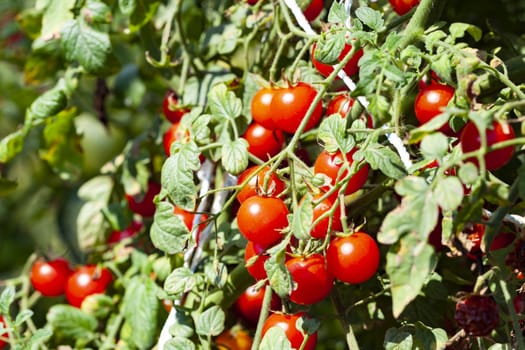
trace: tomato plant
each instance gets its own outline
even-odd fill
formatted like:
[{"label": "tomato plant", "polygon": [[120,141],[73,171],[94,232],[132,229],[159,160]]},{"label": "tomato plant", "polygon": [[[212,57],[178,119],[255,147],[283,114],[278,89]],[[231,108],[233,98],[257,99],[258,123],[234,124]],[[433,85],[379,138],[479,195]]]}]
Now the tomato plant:
[{"label": "tomato plant", "polygon": [[245,330],[239,329],[229,329],[220,334],[215,340],[216,345],[219,350],[247,350],[251,349],[252,341],[251,337]]},{"label": "tomato plant", "polygon": [[344,158],[342,152],[330,153],[324,149],[317,157],[314,166],[314,172],[318,174],[325,174],[330,180],[332,185],[341,184],[347,176],[348,178],[348,182],[342,186],[345,186],[345,194],[351,194],[361,189],[368,179],[369,165],[365,164],[356,170],[356,172],[352,175],[348,176],[349,172],[348,170],[340,171],[345,165],[345,157],[349,167],[354,163],[353,156],[356,150],[355,149],[346,154]]},{"label": "tomato plant", "polygon": [[[342,228],[340,207],[331,197],[324,198],[325,194],[321,192],[313,197],[314,202],[318,202],[313,208],[313,213],[312,222],[313,226],[310,235],[315,238],[322,239],[331,231],[340,231]],[[333,213],[331,212],[333,208]]]},{"label": "tomato plant", "polygon": [[165,94],[162,107],[163,107],[163,113],[167,120],[174,124],[180,122],[182,116],[190,111],[190,108],[180,106],[180,102],[179,98],[176,93],[172,90],[168,90]]},{"label": "tomato plant", "polygon": [[67,280],[65,287],[66,298],[71,306],[80,307],[85,298],[96,293],[104,293],[106,289],[111,282],[113,278],[111,273],[108,269],[99,267],[95,265],[87,265],[79,267],[71,274]]},{"label": "tomato plant", "polygon": [[[421,124],[425,124],[441,113],[453,97],[455,91],[453,87],[442,84],[433,83],[421,89],[416,97],[414,105],[415,113],[418,120]],[[453,133],[447,121],[439,130],[448,134]]]},{"label": "tomato plant", "polygon": [[288,315],[286,314],[272,313],[267,319],[264,324],[262,333],[264,334],[273,327],[278,327],[282,329],[290,342],[292,348],[298,349],[300,348],[308,350],[312,350],[315,348],[317,341],[317,333],[309,334],[308,339],[303,348],[302,345],[305,338],[305,333],[302,329],[298,328],[298,320],[303,320],[307,317],[302,313]]},{"label": "tomato plant", "polygon": [[420,0],[389,0],[389,2],[393,8],[395,12],[399,15],[403,15],[410,11],[413,8],[419,4]]},{"label": "tomato plant", "polygon": [[110,244],[115,244],[127,239],[135,237],[140,231],[143,227],[142,223],[137,221],[133,221],[129,226],[122,230],[116,230],[112,231],[108,238],[107,243]]},{"label": "tomato plant", "polygon": [[[256,285],[252,285],[246,289],[236,301],[235,306],[238,313],[242,318],[250,324],[254,325],[258,322],[263,304],[264,295],[266,288],[271,288],[267,286],[258,289]],[[281,302],[277,295],[273,294],[270,305],[270,309],[275,311],[279,310],[281,306]]]},{"label": "tomato plant", "polygon": [[248,148],[248,152],[254,156],[263,160],[267,160],[278,153],[282,148],[284,144],[284,138],[281,130],[270,130],[257,123],[252,123],[245,132],[243,136],[247,141],[249,145]]},{"label": "tomato plant", "polygon": [[263,280],[267,278],[266,271],[264,265],[267,260],[269,256],[265,252],[265,248],[261,245],[252,241],[248,241],[245,248],[245,254],[244,259],[246,264],[246,268],[249,274],[256,280]]},{"label": "tomato plant", "polygon": [[[333,65],[326,64],[319,61],[315,58],[316,52],[316,44],[312,45],[311,56],[311,60],[313,65],[317,70],[320,74],[326,77],[330,75],[334,70]],[[359,69],[358,64],[359,60],[363,55],[363,49],[358,49],[349,61],[345,65],[343,69],[347,75],[352,76],[356,74]],[[345,44],[338,58],[339,61],[342,61],[347,54],[352,51],[352,46],[348,44]]]},{"label": "tomato plant", "polygon": [[294,283],[294,287],[290,294],[290,300],[297,304],[306,305],[317,303],[326,297],[330,292],[332,288],[334,280],[330,272],[327,268],[326,259],[318,253],[307,257],[297,257],[287,260],[286,266],[290,273],[292,279]]},{"label": "tomato plant", "polygon": [[136,195],[126,194],[125,197],[128,203],[130,210],[142,216],[146,217],[150,217],[154,214],[156,209],[155,205],[153,201],[154,197],[160,192],[160,186],[157,182],[153,181],[149,181],[147,188],[145,193]]},{"label": "tomato plant", "polygon": [[274,112],[271,108],[271,103],[275,94],[277,90],[273,88],[269,87],[263,87],[256,92],[253,97],[251,101],[251,113],[253,120],[261,125],[267,129],[274,130],[278,127],[272,118],[273,112]]},{"label": "tomato plant", "polygon": [[[241,185],[247,181],[248,181],[241,189],[236,197],[241,204],[243,202],[248,198],[256,195],[274,197],[278,197],[285,189],[285,184],[275,173],[271,172],[269,167],[252,166],[239,175],[238,180],[238,184]],[[265,187],[266,176],[269,176]]]},{"label": "tomato plant", "polygon": [[31,269],[30,279],[33,288],[45,296],[58,296],[64,294],[66,283],[72,271],[69,266],[69,262],[64,259],[58,258],[50,261],[36,260]]}]

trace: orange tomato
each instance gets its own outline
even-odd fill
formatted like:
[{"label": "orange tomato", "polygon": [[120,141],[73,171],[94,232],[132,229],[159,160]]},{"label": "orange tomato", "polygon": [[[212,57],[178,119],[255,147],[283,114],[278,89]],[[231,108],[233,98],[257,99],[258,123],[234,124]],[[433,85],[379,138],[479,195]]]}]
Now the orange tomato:
[{"label": "orange tomato", "polygon": [[250,350],[252,345],[253,340],[251,336],[244,330],[239,328],[233,327],[232,329],[228,329],[223,332],[216,338],[215,342],[219,350]]}]

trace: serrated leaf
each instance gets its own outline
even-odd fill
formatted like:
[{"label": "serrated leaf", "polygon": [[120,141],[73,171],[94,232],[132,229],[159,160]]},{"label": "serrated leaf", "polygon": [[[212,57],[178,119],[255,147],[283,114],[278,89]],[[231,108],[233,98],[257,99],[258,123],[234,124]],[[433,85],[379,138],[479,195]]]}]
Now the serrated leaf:
[{"label": "serrated leaf", "polygon": [[132,14],[135,9],[137,5],[137,4],[136,0],[119,0],[118,3],[119,8],[122,13],[129,16],[130,15]]},{"label": "serrated leaf", "polygon": [[168,254],[174,254],[182,252],[184,250],[191,235],[188,229],[182,220],[177,216],[173,214],[174,208],[169,202],[161,201],[163,202],[158,203],[154,216],[154,220],[150,230],[150,237],[154,246],[159,249]]},{"label": "serrated leaf", "polygon": [[58,85],[41,95],[32,103],[28,110],[28,120],[25,122],[31,122],[37,119],[43,119],[55,115],[61,111],[66,107],[67,103],[67,98],[64,90],[62,86]]},{"label": "serrated leaf", "polygon": [[133,330],[131,336],[128,340],[140,349],[144,349],[151,348],[156,339],[157,325],[157,316],[159,307],[159,303],[157,297],[158,287],[153,280],[145,276],[138,276],[131,279],[125,291],[122,305],[124,316],[127,322]]},{"label": "serrated leaf", "polygon": [[451,39],[453,40],[464,37],[465,33],[468,33],[476,41],[481,40],[483,34],[481,29],[474,25],[466,23],[452,23],[449,28]]},{"label": "serrated leaf", "polygon": [[4,314],[4,315],[9,313],[9,309],[11,305],[15,299],[16,292],[15,288],[11,286],[7,286],[2,292],[0,295],[0,314]]},{"label": "serrated leaf", "polygon": [[232,53],[236,48],[239,41],[242,35],[242,30],[235,25],[231,24],[225,26],[221,34],[221,39],[218,48],[218,52],[223,55]]},{"label": "serrated leaf", "polygon": [[431,133],[423,138],[421,144],[420,149],[425,158],[430,159],[440,159],[447,153],[448,149],[448,141],[445,135],[441,133]]},{"label": "serrated leaf", "polygon": [[359,150],[356,152],[363,152],[364,158],[371,167],[375,170],[380,170],[384,174],[391,178],[398,179],[403,178],[406,174],[403,164],[400,159],[398,154],[389,148],[379,144],[372,144],[363,151]]},{"label": "serrated leaf", "polygon": [[221,160],[222,164],[227,171],[232,174],[235,175],[239,174],[247,168],[249,160],[248,153],[248,147],[249,145],[246,139],[242,138],[237,139],[227,143],[222,146],[221,155]]},{"label": "serrated leaf", "polygon": [[32,310],[27,309],[19,312],[16,316],[15,321],[15,325],[16,327],[20,327],[21,325],[32,317],[34,313]]},{"label": "serrated leaf", "polygon": [[32,349],[36,346],[41,344],[49,339],[53,334],[52,330],[48,328],[41,328],[33,332],[31,336],[28,340],[27,347],[28,349]]},{"label": "serrated leaf", "polygon": [[189,339],[180,336],[176,336],[171,339],[168,340],[164,345],[163,350],[195,350],[195,344]]},{"label": "serrated leaf", "polygon": [[216,305],[209,308],[202,313],[198,317],[195,321],[196,329],[197,334],[204,336],[216,336],[220,334],[224,329],[225,317],[225,312],[218,306]]},{"label": "serrated leaf", "polygon": [[228,90],[227,86],[223,83],[220,83],[211,88],[208,94],[208,102],[211,113],[216,120],[220,122],[231,121],[235,120],[239,116],[241,115],[242,109],[242,102],[233,92]]},{"label": "serrated leaf", "polygon": [[290,350],[292,349],[290,341],[287,337],[285,332],[282,328],[278,326],[274,326],[267,331],[262,339],[259,349],[262,350]]},{"label": "serrated leaf", "polygon": [[163,188],[167,191],[168,195],[175,205],[189,211],[193,210],[195,206],[196,196],[196,187],[194,181],[194,173],[200,166],[199,156],[200,152],[196,144],[193,142],[186,143],[174,142],[171,146],[171,154],[163,165],[161,173],[161,181]]},{"label": "serrated leaf", "polygon": [[346,135],[346,125],[347,121],[338,113],[325,118],[321,123],[318,130],[318,137],[323,143],[325,149],[330,153],[334,153],[338,150],[345,154],[351,151],[355,144],[354,138],[350,135]]},{"label": "serrated leaf", "polygon": [[6,136],[0,140],[0,163],[7,163],[23,150],[25,138],[29,129],[26,126]]},{"label": "serrated leaf", "polygon": [[437,260],[432,247],[426,241],[421,241],[414,235],[409,234],[402,237],[399,242],[391,246],[387,254],[386,261],[386,271],[390,279],[392,296],[392,310],[394,317],[398,317],[409,303],[417,297],[425,283],[426,280],[435,267]]},{"label": "serrated leaf", "polygon": [[73,19],[74,15],[72,9],[74,8],[76,1],[74,0],[64,0],[60,1],[49,1],[43,14],[42,19],[42,27],[40,35],[42,39],[47,41],[52,38],[58,38],[62,28],[64,24]]},{"label": "serrated leaf", "polygon": [[164,288],[167,293],[172,294],[176,296],[182,295],[184,293],[189,291],[195,287],[199,281],[199,277],[195,274],[188,268],[184,267],[181,267],[174,270],[166,279],[164,283]]},{"label": "serrated leaf", "polygon": [[383,30],[384,22],[381,13],[372,9],[368,7],[363,6],[356,9],[355,13],[358,18],[366,25],[375,31],[379,32]]},{"label": "serrated leaf", "polygon": [[344,3],[336,1],[333,1],[328,14],[328,23],[339,23],[343,24],[346,23],[347,19],[350,17],[345,8],[345,7]]},{"label": "serrated leaf", "polygon": [[268,260],[264,263],[265,269],[267,272],[269,283],[273,290],[282,298],[288,297],[293,287],[293,282],[289,271],[286,267],[284,263],[284,259],[285,255],[283,251],[281,251],[276,254],[272,254]]},{"label": "serrated leaf", "polygon": [[314,58],[318,61],[327,64],[334,64],[338,63],[341,54],[346,44],[344,31],[337,31],[337,32],[328,34],[324,36],[316,43],[316,47],[314,53]]},{"label": "serrated leaf", "polygon": [[288,221],[290,224],[290,229],[293,234],[297,239],[304,240],[310,238],[310,230],[313,220],[313,208],[312,197],[309,193],[302,198],[295,211],[288,215]]},{"label": "serrated leaf", "polygon": [[86,22],[90,23],[101,24],[106,24],[111,22],[112,15],[111,10],[109,6],[103,2],[99,0],[87,0],[86,4],[82,10],[82,13]]},{"label": "serrated leaf", "polygon": [[457,177],[453,176],[449,176],[439,181],[434,191],[434,195],[437,203],[443,210],[453,210],[457,209],[463,200],[464,192],[463,186],[461,182]]},{"label": "serrated leaf", "polygon": [[73,339],[89,339],[94,336],[98,323],[95,317],[86,313],[75,307],[68,305],[54,305],[49,310],[46,317],[47,321],[53,329],[55,333],[66,338]]},{"label": "serrated leaf", "polygon": [[104,68],[108,55],[111,50],[111,42],[108,34],[94,29],[81,19],[77,18],[66,23],[62,29],[61,34],[61,43],[65,56],[68,61],[76,61],[89,72],[97,72]]},{"label": "serrated leaf", "polygon": [[385,334],[385,338],[383,344],[385,350],[413,350],[413,338],[411,334],[407,331],[394,328],[389,328]]},{"label": "serrated leaf", "polygon": [[446,331],[442,329],[438,328],[434,329],[426,326],[421,322],[417,322],[415,326],[414,338],[414,342],[416,347],[422,349],[445,349],[448,338]]}]

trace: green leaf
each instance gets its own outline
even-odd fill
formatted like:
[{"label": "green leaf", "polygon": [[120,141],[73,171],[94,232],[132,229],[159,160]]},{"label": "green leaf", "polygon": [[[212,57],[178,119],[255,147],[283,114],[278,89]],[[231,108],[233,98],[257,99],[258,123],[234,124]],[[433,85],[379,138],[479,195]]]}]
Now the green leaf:
[{"label": "green leaf", "polygon": [[136,0],[119,0],[118,3],[120,11],[124,14],[128,16],[132,14],[135,9],[137,5],[137,4]]},{"label": "green leaf", "polygon": [[43,119],[55,115],[61,111],[66,107],[67,103],[67,97],[63,88],[61,85],[57,85],[52,89],[47,91],[36,99],[31,105],[28,110],[28,118],[27,122],[31,122],[37,119]]},{"label": "green leaf", "polygon": [[48,328],[41,328],[33,332],[26,345],[28,349],[32,349],[48,340],[53,334],[52,330]]},{"label": "green leaf", "polygon": [[73,19],[74,15],[72,9],[74,8],[76,1],[74,0],[63,0],[61,1],[49,1],[43,14],[42,19],[42,26],[40,36],[42,39],[47,41],[52,38],[58,38],[60,34],[62,28],[66,22]]},{"label": "green leaf", "polygon": [[327,34],[326,36],[322,36],[320,40],[316,44],[316,48],[314,52],[314,58],[318,61],[327,64],[334,64],[338,63],[340,56],[346,44],[344,31],[339,31]]},{"label": "green leaf", "polygon": [[224,329],[225,317],[225,312],[218,306],[216,305],[209,308],[199,315],[195,321],[196,329],[197,334],[204,336],[216,336],[220,334]]},{"label": "green leaf", "polygon": [[161,181],[163,188],[167,191],[168,195],[175,205],[189,211],[194,210],[196,198],[196,187],[194,181],[194,171],[198,170],[200,166],[199,156],[200,152],[196,144],[193,142],[186,143],[174,142],[171,146],[171,154],[164,163],[161,173]]},{"label": "green leaf", "polygon": [[212,114],[217,121],[221,122],[230,121],[234,121],[237,117],[241,115],[242,109],[242,103],[240,99],[236,97],[234,93],[228,90],[227,86],[223,82],[212,87],[208,94],[208,103]]},{"label": "green leaf", "polygon": [[103,32],[98,31],[91,27],[84,21],[79,18],[66,23],[63,28],[61,34],[61,40],[62,48],[68,61],[76,61],[89,72],[97,72],[102,70],[105,66],[108,55],[111,50],[111,42],[108,34]]},{"label": "green leaf", "polygon": [[14,181],[0,177],[0,197],[6,196],[10,194],[14,191],[15,191],[18,186],[18,182]]},{"label": "green leaf", "polygon": [[398,179],[403,178],[406,174],[404,167],[398,154],[389,148],[379,144],[375,143],[363,150],[358,150],[354,155],[354,159],[361,152],[363,153],[363,157],[375,171],[378,169],[384,174],[391,178]]},{"label": "green leaf", "polygon": [[290,274],[284,263],[285,261],[285,254],[283,250],[279,252],[271,255],[264,265],[267,272],[269,283],[273,290],[282,298],[288,297],[293,287],[293,282]]},{"label": "green leaf", "polygon": [[181,267],[174,270],[166,279],[164,283],[164,290],[168,293],[177,296],[179,296],[189,291],[195,287],[199,283],[200,279],[200,275],[194,274],[189,268],[185,267]]},{"label": "green leaf", "polygon": [[131,33],[135,33],[151,21],[155,15],[160,4],[160,1],[156,0],[133,0],[136,4],[134,10],[131,14],[129,18],[129,29]]},{"label": "green leaf", "polygon": [[444,134],[440,133],[431,133],[423,138],[421,144],[420,149],[425,158],[430,159],[440,159],[447,153],[448,149],[448,142],[447,138]]},{"label": "green leaf", "polygon": [[27,309],[21,311],[16,315],[15,324],[16,327],[20,327],[21,325],[32,317],[34,313],[32,310]]},{"label": "green leaf", "polygon": [[47,314],[47,321],[53,329],[55,333],[66,338],[73,339],[89,339],[93,337],[98,325],[96,318],[86,313],[75,307],[69,305],[59,304],[60,305],[55,305],[50,308]]},{"label": "green leaf", "polygon": [[222,164],[227,171],[232,174],[235,175],[239,174],[247,168],[249,160],[248,153],[248,147],[249,145],[246,139],[242,138],[238,138],[223,145],[221,153],[221,160]]},{"label": "green leaf", "polygon": [[14,287],[10,286],[7,286],[2,292],[0,295],[0,314],[4,315],[9,313],[10,305],[14,302],[15,298],[16,291]]},{"label": "green leaf", "polygon": [[464,191],[463,186],[461,182],[457,177],[453,176],[448,176],[438,182],[434,191],[434,195],[437,203],[443,210],[454,210],[458,208],[461,203],[463,199]]},{"label": "green leaf", "polygon": [[150,230],[150,237],[154,246],[159,249],[168,254],[174,254],[182,252],[185,248],[191,236],[189,230],[181,219],[177,216],[173,214],[174,208],[169,202],[161,201],[163,202],[158,203],[154,216],[154,220]]},{"label": "green leaf", "polygon": [[221,39],[219,43],[218,50],[219,54],[225,55],[234,52],[242,36],[242,30],[235,25],[229,24],[224,27],[221,34]]},{"label": "green leaf", "polygon": [[164,344],[163,350],[194,350],[196,349],[195,345],[191,340],[184,337],[179,336],[175,336]]},{"label": "green leaf", "polygon": [[[444,112],[437,115],[429,121],[423,124],[415,129],[411,130],[410,135],[410,142],[413,143],[421,141],[426,135],[431,134],[438,129],[444,125],[447,124],[451,116],[448,112]],[[434,133],[437,134],[442,134],[440,133]]]},{"label": "green leaf", "polygon": [[322,120],[318,130],[318,137],[322,142],[326,150],[331,153],[334,153],[339,150],[345,154],[351,151],[355,144],[354,138],[349,135],[346,135],[346,126],[347,120],[338,113],[330,116]]},{"label": "green leaf", "polygon": [[455,41],[455,39],[464,37],[465,33],[468,33],[476,41],[480,41],[483,35],[482,30],[478,27],[474,25],[466,23],[452,23],[449,28],[451,39]]},{"label": "green leaf", "polygon": [[437,328],[432,328],[428,327],[421,322],[417,322],[414,334],[414,338],[415,344],[418,348],[423,349],[445,349],[448,338],[447,332],[443,329]]},{"label": "green leaf", "polygon": [[157,325],[157,316],[159,308],[159,302],[157,298],[158,287],[153,280],[146,276],[135,276],[126,287],[122,305],[124,316],[133,330],[129,341],[135,345],[138,349],[149,349],[154,343],[156,339]]},{"label": "green leaf", "polygon": [[[475,183],[479,176],[479,170],[477,166],[470,162],[464,164],[460,167],[458,172],[458,176],[462,182],[466,184],[471,185]],[[519,175],[520,183],[521,185],[521,179],[525,179],[525,177],[522,177],[522,169],[525,170],[525,169],[522,165],[518,171],[519,171]]]},{"label": "green leaf", "polygon": [[26,136],[29,129],[28,127],[24,127],[6,136],[0,140],[0,163],[6,163],[13,159],[15,156],[23,150],[24,142]]},{"label": "green leaf", "polygon": [[292,213],[288,215],[288,221],[290,224],[290,229],[294,236],[298,239],[304,240],[310,238],[310,229],[312,225],[313,221],[313,208],[312,197],[309,193],[303,197],[296,209]]},{"label": "green leaf", "polygon": [[349,17],[349,15],[346,10],[345,7],[344,3],[336,1],[333,1],[328,14],[328,23],[332,23],[336,24],[338,23],[342,24],[346,23],[346,22]]},{"label": "green leaf", "polygon": [[386,333],[383,345],[385,350],[413,350],[413,338],[411,334],[405,330],[393,328],[389,328]]},{"label": "green leaf", "polygon": [[87,0],[87,1],[82,11],[84,18],[87,23],[102,24],[107,24],[111,22],[112,16],[110,7],[106,4],[100,0]]},{"label": "green leaf", "polygon": [[376,32],[382,31],[384,26],[384,21],[381,13],[372,9],[368,7],[363,6],[356,9],[355,14],[359,20]]},{"label": "green leaf", "polygon": [[81,174],[82,170],[82,158],[80,142],[80,137],[77,133],[74,121],[76,114],[74,108],[60,112],[55,118],[48,118],[43,132],[44,144],[44,148],[40,150],[41,158],[46,161],[57,174],[64,180],[70,180],[74,178],[78,178]]},{"label": "green leaf", "polygon": [[285,332],[282,328],[278,326],[274,326],[267,331],[262,339],[259,349],[262,350],[292,350],[292,347],[290,341],[287,337]]},{"label": "green leaf", "polygon": [[387,254],[386,261],[386,271],[390,279],[391,285],[393,315],[397,318],[409,303],[417,297],[436,264],[437,260],[432,247],[425,241],[421,241],[416,235],[408,234],[401,238],[399,242],[391,246]]}]

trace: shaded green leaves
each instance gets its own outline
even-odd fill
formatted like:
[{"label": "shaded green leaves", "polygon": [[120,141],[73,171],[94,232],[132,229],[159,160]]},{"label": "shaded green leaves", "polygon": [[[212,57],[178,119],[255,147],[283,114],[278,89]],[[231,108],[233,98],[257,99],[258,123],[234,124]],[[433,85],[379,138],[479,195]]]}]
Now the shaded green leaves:
[{"label": "shaded green leaves", "polygon": [[345,31],[338,31],[334,33],[331,33],[331,35],[324,36],[316,43],[316,47],[314,53],[314,57],[316,60],[326,64],[336,64],[342,51],[345,46]]},{"label": "shaded green leaves", "polygon": [[242,138],[238,138],[223,145],[222,149],[222,153],[221,160],[223,165],[226,170],[232,174],[236,175],[240,173],[247,168],[249,160],[248,153],[248,147],[249,145],[246,139]]},{"label": "shaded green leaves", "polygon": [[464,190],[463,186],[461,182],[457,177],[453,176],[449,176],[440,180],[437,184],[434,192],[436,201],[443,210],[454,210],[458,208],[461,203],[463,198]]},{"label": "shaded green leaves", "polygon": [[132,14],[135,9],[137,5],[137,4],[136,0],[119,0],[118,3],[120,11],[124,14],[129,16],[130,15]]},{"label": "shaded green leaves", "polygon": [[66,338],[75,339],[89,339],[93,337],[98,324],[96,318],[86,313],[75,307],[68,305],[53,305],[47,314],[47,321],[51,326],[56,334]]},{"label": "shaded green leaves", "polygon": [[97,30],[91,27],[80,17],[75,20],[71,20],[66,23],[62,29],[61,34],[61,43],[65,56],[68,61],[76,61],[89,72],[94,72],[101,71],[105,65],[107,57],[111,50],[111,44],[108,34]]},{"label": "shaded green leaves", "polygon": [[280,327],[274,326],[265,333],[260,345],[260,350],[290,350],[292,349],[290,341],[287,337],[285,331]]},{"label": "shaded green leaves", "polygon": [[359,150],[354,154],[354,159],[364,158],[374,170],[380,169],[379,170],[390,178],[399,179],[403,178],[406,174],[403,164],[398,154],[389,148],[377,143],[376,142],[363,150]]},{"label": "shaded green leaves", "polygon": [[215,119],[219,121],[232,121],[240,115],[242,111],[242,103],[240,99],[236,97],[234,93],[228,90],[225,84],[221,83],[214,86],[210,91],[208,95],[208,102],[210,110]]},{"label": "shaded green leaves", "polygon": [[345,7],[344,3],[336,1],[333,1],[328,14],[328,22],[331,23],[346,23],[346,22],[349,17],[349,15],[346,10]]},{"label": "shaded green leaves", "polygon": [[308,193],[300,202],[297,207],[292,213],[288,215],[288,220],[290,223],[290,228],[294,236],[298,239],[304,240],[310,238],[310,228],[312,224],[313,218],[313,209],[312,196]]},{"label": "shaded green leaves", "polygon": [[150,230],[150,237],[154,246],[159,249],[168,254],[175,254],[183,251],[186,246],[187,242],[190,238],[190,233],[181,219],[173,213],[174,208],[170,203],[163,201],[157,204],[153,223]]},{"label": "shaded green leaves", "polygon": [[195,348],[195,344],[189,339],[183,337],[177,336],[176,336],[164,343],[164,350],[194,350]]},{"label": "shaded green leaves", "polygon": [[164,288],[167,293],[179,296],[186,292],[190,291],[192,289],[202,280],[202,276],[194,273],[188,268],[184,267],[181,267],[174,270],[166,279],[164,284]]},{"label": "shaded green leaves", "polygon": [[0,314],[7,314],[9,313],[9,309],[12,303],[14,302],[15,298],[15,294],[16,292],[14,287],[13,286],[9,286],[4,289],[0,295]]},{"label": "shaded green leaves", "polygon": [[27,117],[29,122],[38,119],[42,119],[51,116],[55,115],[66,107],[67,102],[67,98],[63,85],[59,84],[52,89],[47,91],[36,99],[31,105],[27,113],[28,113]]},{"label": "shaded green leaves", "polygon": [[99,0],[87,0],[85,6],[82,10],[82,13],[86,22],[90,23],[99,24],[105,24],[110,23],[112,17],[111,10],[109,6],[103,2]]},{"label": "shaded green leaves", "polygon": [[133,330],[128,340],[134,344],[137,348],[142,349],[151,348],[156,338],[157,324],[157,315],[159,307],[159,303],[157,297],[158,287],[153,280],[145,276],[136,276],[130,282],[126,289],[123,301],[123,310],[126,321]]},{"label": "shaded green leaves", "polygon": [[6,136],[0,140],[0,163],[7,163],[23,150],[24,143],[25,137],[29,129],[26,126]]},{"label": "shaded green leaves", "polygon": [[482,37],[483,34],[481,29],[474,25],[466,23],[452,23],[449,28],[450,35],[450,39],[454,40],[458,38],[462,38],[467,32],[475,41],[479,41]]},{"label": "shaded green leaves", "polygon": [[195,321],[196,329],[197,334],[204,336],[216,336],[220,334],[224,329],[225,317],[225,313],[219,306],[215,305],[207,309],[201,314],[198,317]]},{"label": "shaded green leaves", "polygon": [[357,17],[361,22],[369,27],[374,31],[379,32],[384,29],[384,21],[380,12],[374,10],[368,7],[363,6],[356,9],[355,13]]},{"label": "shaded green leaves", "polygon": [[437,260],[433,248],[414,234],[409,234],[402,237],[399,242],[391,246],[387,254],[386,261],[386,272],[390,278],[391,286],[393,315],[397,318],[409,303],[416,298],[436,264]]},{"label": "shaded green leaves", "polygon": [[398,350],[405,349],[409,350],[414,349],[444,349],[448,338],[446,333],[443,329],[437,328],[432,329],[432,328],[426,326],[420,322],[419,322],[414,325],[408,325],[397,328],[391,328],[386,331],[384,342],[384,349],[391,350]]},{"label": "shaded green leaves", "polygon": [[275,254],[271,255],[269,259],[265,263],[265,269],[267,272],[269,283],[273,290],[282,298],[288,297],[293,286],[293,282],[290,274],[284,263],[285,261],[285,251],[280,251]]},{"label": "shaded green leaves", "polygon": [[346,126],[347,120],[338,114],[334,114],[324,119],[319,126],[318,137],[323,143],[325,149],[330,153],[334,153],[338,150],[345,154],[351,151],[355,144],[354,138],[349,135],[346,135]]}]

